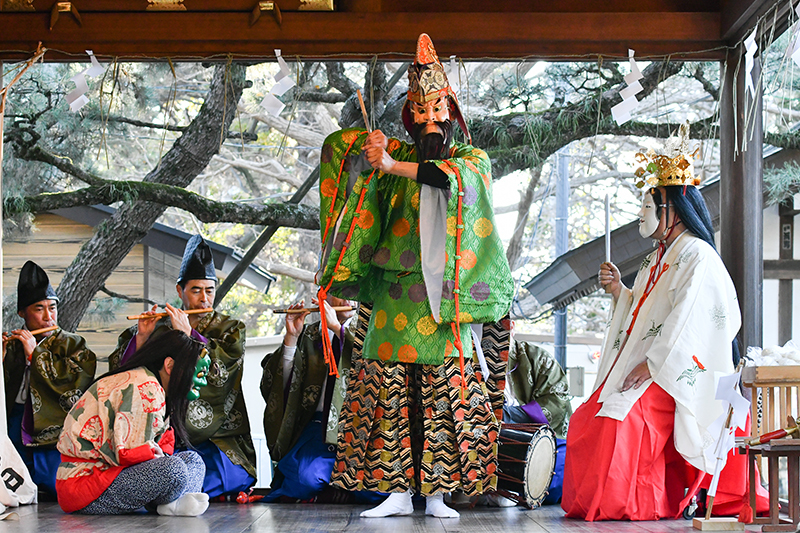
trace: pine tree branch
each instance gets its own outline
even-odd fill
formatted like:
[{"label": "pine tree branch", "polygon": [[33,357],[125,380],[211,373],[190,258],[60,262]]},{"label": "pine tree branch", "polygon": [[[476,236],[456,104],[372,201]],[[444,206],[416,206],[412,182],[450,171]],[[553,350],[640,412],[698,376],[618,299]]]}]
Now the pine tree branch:
[{"label": "pine tree branch", "polygon": [[[164,130],[174,132],[184,132],[187,127],[168,124],[151,123],[117,115],[110,115],[107,117],[102,117],[98,114],[94,113],[86,114],[86,117],[91,120],[104,121],[114,123],[122,123],[144,128]],[[257,135],[247,132],[228,131],[227,138],[240,139],[244,138],[245,141],[254,141],[258,139]]]},{"label": "pine tree branch", "polygon": [[107,285],[103,285],[99,290],[99,291],[104,293],[113,298],[124,300],[131,303],[145,303],[151,305],[162,305],[157,302],[148,298],[143,298],[130,296],[112,291],[105,286]]},{"label": "pine tree branch", "polygon": [[4,218],[30,212],[36,213],[58,209],[99,204],[109,205],[118,202],[131,203],[135,201],[147,201],[162,205],[175,207],[191,213],[201,221],[207,223],[221,222],[264,225],[271,225],[307,229],[319,229],[319,213],[317,208],[311,206],[282,203],[274,203],[263,205],[256,205],[233,202],[220,202],[209,199],[179,187],[158,183],[134,181],[106,181],[103,185],[86,187],[75,191],[56,193],[47,193],[26,197],[8,197],[4,199]]}]

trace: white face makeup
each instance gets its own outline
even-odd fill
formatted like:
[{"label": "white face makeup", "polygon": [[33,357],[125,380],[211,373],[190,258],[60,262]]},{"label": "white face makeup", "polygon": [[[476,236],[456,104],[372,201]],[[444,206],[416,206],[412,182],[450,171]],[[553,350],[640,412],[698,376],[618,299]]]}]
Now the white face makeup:
[{"label": "white face makeup", "polygon": [[644,238],[652,238],[659,225],[659,219],[657,215],[657,208],[652,195],[650,192],[645,192],[642,202],[642,206],[638,214],[639,218],[639,233]]}]

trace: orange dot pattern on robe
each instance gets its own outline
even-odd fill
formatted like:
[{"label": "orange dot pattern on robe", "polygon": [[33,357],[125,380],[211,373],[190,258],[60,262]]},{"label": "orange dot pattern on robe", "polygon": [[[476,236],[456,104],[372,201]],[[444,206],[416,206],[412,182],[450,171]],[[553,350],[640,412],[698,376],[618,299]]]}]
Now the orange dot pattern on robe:
[{"label": "orange dot pattern on robe", "polygon": [[447,340],[445,348],[445,357],[450,357],[455,349],[453,343],[449,340]]},{"label": "orange dot pattern on robe", "polygon": [[358,226],[364,229],[370,229],[374,223],[374,215],[370,211],[366,210],[362,210],[359,215],[357,222]]},{"label": "orange dot pattern on robe", "polygon": [[456,224],[457,226],[456,217],[454,216],[450,216],[447,220],[447,227],[446,231],[449,236],[455,236],[456,234]]},{"label": "orange dot pattern on robe", "polygon": [[336,182],[332,179],[328,178],[323,181],[320,186],[320,193],[325,197],[333,197],[338,193],[338,188]]},{"label": "orange dot pattern on robe", "polygon": [[432,316],[431,315],[423,317],[417,321],[417,330],[421,335],[428,336],[433,334],[437,330],[437,326]]},{"label": "orange dot pattern on robe", "polygon": [[409,345],[404,345],[399,348],[398,353],[398,361],[405,363],[414,363],[417,358],[417,352],[415,348]]},{"label": "orange dot pattern on robe", "polygon": [[343,142],[346,144],[350,144],[355,141],[359,134],[364,132],[361,130],[351,129],[353,130],[344,130],[341,137]]},{"label": "orange dot pattern on robe", "polygon": [[340,265],[338,269],[334,272],[333,277],[333,281],[347,281],[350,277],[350,269],[344,266]]},{"label": "orange dot pattern on robe", "polygon": [[392,344],[388,342],[383,342],[378,348],[378,355],[381,360],[386,361],[392,357],[393,353],[393,348]]},{"label": "orange dot pattern on robe", "polygon": [[473,225],[473,229],[475,234],[479,237],[483,238],[487,237],[492,234],[493,228],[493,224],[488,218],[482,217],[476,221]]},{"label": "orange dot pattern on robe", "polygon": [[397,331],[402,331],[406,326],[408,322],[406,315],[403,313],[399,313],[394,320],[394,326]]},{"label": "orange dot pattern on robe", "polygon": [[475,253],[470,250],[465,249],[461,251],[461,267],[468,270],[473,268],[477,263],[477,257]]},{"label": "orange dot pattern on robe", "polygon": [[411,205],[414,210],[419,210],[420,202],[420,194],[418,190],[411,198]]},{"label": "orange dot pattern on robe", "polygon": [[382,329],[385,327],[387,320],[387,313],[383,310],[378,310],[375,315],[375,327],[378,329]]},{"label": "orange dot pattern on robe", "polygon": [[390,153],[392,152],[399,148],[400,148],[401,144],[399,140],[394,138],[393,138],[389,140],[386,151]]},{"label": "orange dot pattern on robe", "polygon": [[407,235],[410,229],[410,225],[409,221],[403,218],[404,219],[399,219],[393,224],[392,231],[395,236],[400,237]]}]

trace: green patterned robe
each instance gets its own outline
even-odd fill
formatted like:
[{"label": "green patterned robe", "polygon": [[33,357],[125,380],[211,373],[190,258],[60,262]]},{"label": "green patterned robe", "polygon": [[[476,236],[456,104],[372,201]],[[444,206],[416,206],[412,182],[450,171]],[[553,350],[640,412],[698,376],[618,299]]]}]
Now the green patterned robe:
[{"label": "green patterned robe", "polygon": [[[208,378],[208,386],[200,389],[200,398],[190,402],[187,411],[186,427],[191,443],[195,446],[210,439],[234,464],[242,466],[251,476],[256,477],[255,467],[256,458],[251,436],[249,422],[241,386],[246,329],[244,323],[214,311],[202,318],[195,330],[209,340],[207,347],[211,361]],[[119,366],[120,357],[124,354],[130,340],[136,335],[136,325],[120,334],[117,348],[109,357],[109,367],[113,369]],[[161,319],[152,335],[157,337],[171,329],[169,318]]]},{"label": "green patterned robe", "polygon": [[[33,413],[33,446],[54,446],[57,442],[65,418],[72,406],[83,394],[94,380],[96,368],[96,355],[86,347],[84,338],[79,335],[59,329],[39,343],[33,352],[30,377],[30,400]],[[3,362],[4,371],[7,415],[10,415],[22,382],[26,366],[24,351],[19,341],[13,341],[8,344],[5,358]]]},{"label": "green patterned robe", "polygon": [[544,349],[527,342],[512,341],[510,345],[508,364],[508,371],[512,395],[522,406],[534,401],[538,403],[553,430],[558,438],[565,439],[572,410],[570,402],[568,380],[564,371],[551,354]]},{"label": "green patterned robe", "polygon": [[[328,370],[321,347],[320,323],[316,322],[305,327],[298,341],[294,359],[292,377],[287,398],[283,383],[283,344],[274,352],[266,356],[262,362],[263,371],[260,389],[266,403],[264,415],[264,426],[271,459],[278,462],[295,444],[308,423],[313,419],[319,402],[323,385],[328,378]],[[328,422],[326,442],[336,444],[338,429],[338,420],[346,389],[346,379],[349,373],[351,355],[353,347],[353,336],[349,328],[345,328],[345,340],[338,366],[340,377],[336,380]]]},{"label": "green patterned robe", "polygon": [[[352,156],[359,154],[367,135],[357,130],[344,130],[330,135],[324,143],[321,156],[320,197],[321,229],[323,235],[329,225],[321,283],[323,287],[333,278],[331,292],[345,298],[375,303],[364,347],[364,358],[397,362],[440,365],[446,356],[459,356],[452,343],[455,338],[451,323],[485,323],[498,321],[508,312],[513,294],[513,283],[501,241],[495,228],[492,203],[490,161],[485,152],[463,143],[454,143],[449,160],[430,161],[448,175],[450,186],[447,203],[446,226],[436,230],[446,232],[444,279],[439,324],[433,318],[422,270],[420,230],[420,192],[425,186],[406,178],[377,171],[365,187],[373,169],[366,170],[358,176],[349,194],[348,175]],[[416,162],[415,146],[391,138],[386,151],[397,161]],[[463,214],[459,289],[455,285],[457,217],[460,198]],[[472,342],[469,327],[461,327],[461,339],[467,357],[472,352]],[[456,317],[454,294],[457,290],[460,295],[460,316]],[[349,243],[344,245],[352,225],[353,233]],[[364,189],[362,210],[356,213]],[[342,264],[336,269],[337,260],[343,252]]]}]

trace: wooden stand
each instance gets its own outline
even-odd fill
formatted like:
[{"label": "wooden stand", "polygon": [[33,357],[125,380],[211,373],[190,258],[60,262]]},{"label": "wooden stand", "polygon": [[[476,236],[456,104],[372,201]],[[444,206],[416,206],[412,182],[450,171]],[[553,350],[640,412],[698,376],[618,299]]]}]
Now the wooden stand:
[{"label": "wooden stand", "polygon": [[[762,532],[789,531],[797,531],[800,520],[800,441],[793,439],[776,439],[765,444],[748,447],[749,488],[751,509],[753,510],[754,524],[762,524]],[[768,460],[769,477],[768,484],[770,509],[768,517],[757,517],[755,506],[755,487],[756,477],[755,464],[757,455],[761,455]],[[781,518],[779,514],[780,507],[778,502],[779,480],[779,457],[787,457],[788,493],[788,518]]]},{"label": "wooden stand", "polygon": [[693,518],[693,528],[702,531],[745,531],[745,524],[740,522],[734,517],[714,517],[709,519],[701,518]]}]

